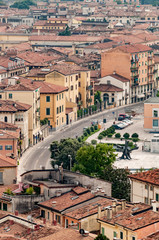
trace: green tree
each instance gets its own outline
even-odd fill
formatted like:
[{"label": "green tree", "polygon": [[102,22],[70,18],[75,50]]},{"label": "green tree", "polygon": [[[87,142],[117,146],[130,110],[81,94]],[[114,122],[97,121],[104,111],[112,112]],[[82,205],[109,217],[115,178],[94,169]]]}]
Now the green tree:
[{"label": "green tree", "polygon": [[156,96],[159,97],[159,92],[158,90]]},{"label": "green tree", "polygon": [[56,141],[53,141],[50,146],[51,156],[52,159],[54,159],[51,163],[53,167],[56,163],[57,165],[61,165],[62,162],[63,164],[64,169],[69,169],[70,165],[70,159],[69,155],[71,156],[72,162],[72,166],[74,165],[75,161],[76,152],[86,143],[80,142],[76,139],[73,139],[70,138],[66,139],[61,139],[60,142]]},{"label": "green tree", "polygon": [[26,193],[29,195],[31,195],[35,192],[34,191],[33,187],[30,187],[26,189]]},{"label": "green tree", "polygon": [[116,157],[115,151],[113,148],[113,146],[105,144],[97,144],[96,146],[88,145],[82,147],[77,151],[76,158],[77,164],[75,164],[73,170],[75,171],[79,170],[81,173],[90,175],[95,176],[100,176],[106,167],[111,166],[114,161],[115,161]]},{"label": "green tree", "polygon": [[64,31],[60,32],[59,31],[59,36],[70,36],[71,34],[70,27],[69,29],[68,24],[66,28]]},{"label": "green tree", "polygon": [[111,240],[105,236],[101,234],[100,234],[93,240]]},{"label": "green tree", "polygon": [[97,91],[94,96],[94,103],[96,106],[97,102],[101,103],[102,102],[101,97],[101,92],[99,91]]},{"label": "green tree", "polygon": [[12,8],[25,9],[29,9],[30,6],[35,5],[37,5],[31,0],[25,0],[21,1],[13,2],[15,3],[10,6]]},{"label": "green tree", "polygon": [[122,136],[126,139],[129,139],[130,136],[129,133],[126,133]]},{"label": "green tree", "polygon": [[128,201],[130,201],[130,192],[131,188],[130,181],[128,177],[128,175],[131,173],[126,169],[113,169],[112,167],[108,167],[104,169],[104,170],[100,176],[101,179],[106,180],[112,183],[112,197],[120,199],[125,199]]}]

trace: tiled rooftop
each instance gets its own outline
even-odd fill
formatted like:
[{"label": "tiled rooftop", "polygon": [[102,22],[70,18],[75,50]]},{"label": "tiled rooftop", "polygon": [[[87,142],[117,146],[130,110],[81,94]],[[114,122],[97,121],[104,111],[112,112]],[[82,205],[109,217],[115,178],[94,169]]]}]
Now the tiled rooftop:
[{"label": "tiled rooftop", "polygon": [[117,224],[121,226],[131,230],[134,231],[138,229],[143,228],[154,223],[159,222],[159,213],[154,211],[150,210],[151,207],[147,205],[139,203],[140,204],[135,204],[132,206],[127,207],[125,210],[120,211],[115,214],[113,214],[112,219],[107,219],[107,217],[105,216],[100,218],[101,221],[111,224],[115,225]]},{"label": "tiled rooftop", "polygon": [[101,84],[99,85],[94,85],[94,89],[95,91],[108,92],[121,92],[124,90],[122,89],[110,84]]},{"label": "tiled rooftop", "polygon": [[140,181],[150,183],[152,184],[159,185],[159,169],[153,169],[155,170],[144,171],[146,172],[141,172],[130,175],[128,176],[132,179],[135,179]]},{"label": "tiled rooftop", "polygon": [[[87,192],[79,195],[74,192],[75,191],[71,191],[66,193],[65,193],[58,197],[55,197],[41,203],[40,202],[40,206],[48,208],[52,208],[50,209],[58,211],[60,212],[79,203],[83,202],[94,197],[95,195],[90,192]],[[52,202],[56,202],[55,207]],[[78,190],[79,192],[79,189]]]}]

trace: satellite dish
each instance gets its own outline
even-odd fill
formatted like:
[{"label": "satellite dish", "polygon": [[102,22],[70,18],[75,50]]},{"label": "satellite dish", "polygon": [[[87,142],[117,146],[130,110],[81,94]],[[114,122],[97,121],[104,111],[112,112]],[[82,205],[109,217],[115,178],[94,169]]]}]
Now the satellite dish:
[{"label": "satellite dish", "polygon": [[58,169],[59,167],[56,163],[54,166],[55,169]]}]

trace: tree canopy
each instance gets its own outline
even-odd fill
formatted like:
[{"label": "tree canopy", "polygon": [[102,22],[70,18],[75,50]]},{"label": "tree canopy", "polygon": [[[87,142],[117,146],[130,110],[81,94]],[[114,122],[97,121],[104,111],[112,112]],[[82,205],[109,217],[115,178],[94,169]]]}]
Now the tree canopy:
[{"label": "tree canopy", "polygon": [[37,5],[31,0],[21,0],[23,1],[19,1],[13,2],[15,3],[10,6],[12,8],[25,9],[29,9],[30,6],[35,5]]},{"label": "tree canopy", "polygon": [[59,33],[60,36],[70,36],[71,34],[70,27],[69,29],[68,24],[66,28],[64,31],[60,32]]},{"label": "tree canopy", "polygon": [[102,99],[101,101],[101,92],[99,91],[97,91],[94,96],[94,104],[97,104],[97,102],[101,103]]},{"label": "tree canopy", "polygon": [[108,181],[112,183],[112,197],[122,199],[127,199],[125,200],[130,201],[130,194],[131,188],[130,181],[128,177],[128,175],[131,173],[126,169],[115,169],[111,167],[106,167],[103,172],[100,176],[102,179]]},{"label": "tree canopy", "polygon": [[71,165],[73,166],[75,162],[76,152],[86,143],[80,143],[78,140],[69,138],[67,139],[61,139],[60,142],[57,141],[53,141],[50,146],[51,156],[52,159],[54,159],[51,163],[53,167],[56,163],[57,165],[61,165],[62,162],[63,164],[64,169],[69,169],[70,165],[70,159],[69,155],[70,155],[72,160],[72,164]]},{"label": "tree canopy", "polygon": [[100,143],[95,146],[89,145],[81,147],[77,152],[76,157],[76,162],[77,162],[74,166],[73,170],[75,171],[79,170],[81,173],[90,175],[95,176],[100,176],[101,174],[107,166],[111,166],[114,161],[115,161],[116,157],[115,151],[111,145],[103,144]]},{"label": "tree canopy", "polygon": [[111,240],[105,236],[101,234],[100,234],[93,240]]}]

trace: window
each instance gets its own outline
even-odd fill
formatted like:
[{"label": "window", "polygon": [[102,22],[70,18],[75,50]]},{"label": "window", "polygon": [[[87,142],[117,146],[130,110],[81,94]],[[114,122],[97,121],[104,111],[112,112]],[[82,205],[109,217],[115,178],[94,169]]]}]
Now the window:
[{"label": "window", "polygon": [[57,121],[57,126],[58,124],[58,119]]},{"label": "window", "polygon": [[60,225],[61,219],[62,218],[58,215],[56,215],[56,220]]},{"label": "window", "polygon": [[113,235],[113,237],[116,238],[117,236],[117,234],[114,230]]},{"label": "window", "polygon": [[2,97],[2,95],[0,95],[0,100]]},{"label": "window", "polygon": [[0,184],[3,184],[3,172],[0,172]]},{"label": "window", "polygon": [[58,94],[57,96],[57,102],[58,100]]},{"label": "window", "polygon": [[5,148],[5,150],[12,150],[12,145],[6,145]]},{"label": "window", "polygon": [[71,77],[71,82],[72,80],[72,75]]},{"label": "window", "polygon": [[60,93],[59,98],[61,101],[61,95]]},{"label": "window", "polygon": [[50,96],[46,96],[46,102],[50,102]]},{"label": "window", "polygon": [[79,76],[80,79],[81,77],[81,73],[80,72],[78,76]]},{"label": "window", "polygon": [[156,201],[159,201],[159,194],[156,193]]},{"label": "window", "polygon": [[50,115],[50,108],[46,108],[46,115]]},{"label": "window", "polygon": [[81,87],[81,82],[80,83],[79,81],[78,86]]},{"label": "window", "polygon": [[12,99],[12,94],[10,92],[9,97],[9,99]]},{"label": "window", "polygon": [[132,240],[135,240],[135,237],[133,235]]},{"label": "window", "polygon": [[103,226],[102,229],[102,234],[103,236],[105,232]]},{"label": "window", "polygon": [[76,82],[78,79],[78,75],[76,75]]},{"label": "window", "polygon": [[150,186],[150,190],[153,191],[153,186]]},{"label": "window", "polygon": [[57,108],[57,111],[56,111],[58,115],[59,110],[58,112],[58,106]]},{"label": "window", "polygon": [[3,210],[6,211],[7,211],[7,204],[5,203],[3,203]]},{"label": "window", "polygon": [[4,122],[7,122],[8,120],[6,115],[4,118]]},{"label": "window", "polygon": [[3,146],[1,144],[0,146],[0,150],[3,150]]},{"label": "window", "polygon": [[61,113],[61,105],[59,108],[59,112]]},{"label": "window", "polygon": [[63,98],[63,92],[62,94],[62,100]]},{"label": "window", "polygon": [[144,66],[144,62],[142,62],[142,66]]},{"label": "window", "polygon": [[120,232],[120,239],[123,239],[123,232]]},{"label": "window", "polygon": [[50,213],[48,211],[48,221],[50,217]]},{"label": "window", "polygon": [[158,111],[156,110],[153,111],[153,116],[156,117],[158,117]]},{"label": "window", "polygon": [[73,90],[73,85],[71,85],[71,90]]},{"label": "window", "polygon": [[148,189],[148,185],[145,185],[145,189]]},{"label": "window", "polygon": [[154,120],[153,118],[153,127],[158,127],[158,120]]},{"label": "window", "polygon": [[68,219],[66,219],[65,222],[65,228],[68,228]]},{"label": "window", "polygon": [[66,78],[66,83],[67,81],[67,76]]},{"label": "window", "polygon": [[62,118],[62,124],[64,121],[63,116]]},{"label": "window", "polygon": [[148,199],[149,198],[145,197],[145,204],[148,204]]}]

